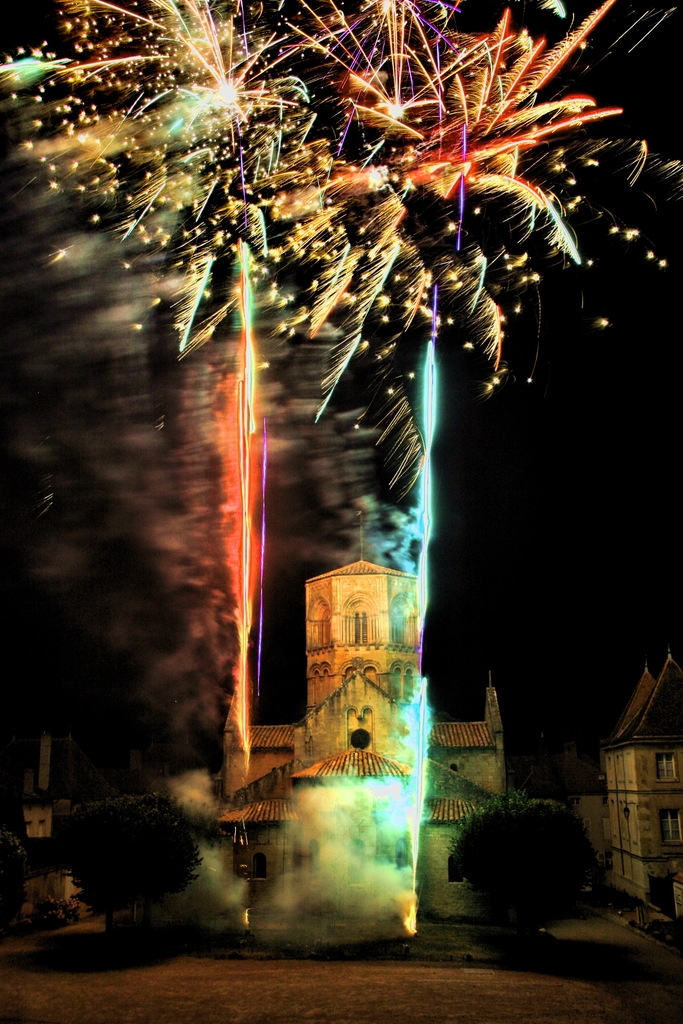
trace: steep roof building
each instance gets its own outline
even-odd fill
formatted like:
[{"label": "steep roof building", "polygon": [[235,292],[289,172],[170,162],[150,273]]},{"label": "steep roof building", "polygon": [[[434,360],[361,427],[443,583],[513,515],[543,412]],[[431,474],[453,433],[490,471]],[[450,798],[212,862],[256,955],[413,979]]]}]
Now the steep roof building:
[{"label": "steep roof building", "polygon": [[666,913],[674,914],[672,877],[683,868],[683,672],[670,655],[656,680],[646,668],[613,731],[603,744],[609,800],[612,852],[612,881],[615,886],[659,907]]}]

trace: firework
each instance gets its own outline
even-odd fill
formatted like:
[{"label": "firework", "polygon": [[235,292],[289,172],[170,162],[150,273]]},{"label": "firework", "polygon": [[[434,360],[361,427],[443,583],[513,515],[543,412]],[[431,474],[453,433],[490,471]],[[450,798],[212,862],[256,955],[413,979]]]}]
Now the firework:
[{"label": "firework", "polygon": [[[268,306],[279,311],[277,327],[258,330],[266,346],[306,334],[329,352],[318,415],[324,415],[348,366],[355,364],[370,380],[369,416],[376,416],[398,493],[409,489],[428,460],[432,421],[418,430],[413,413],[412,354],[431,336],[431,363],[439,326],[439,345],[458,343],[484,351],[491,369],[482,389],[489,394],[506,378],[504,344],[507,310],[526,290],[536,292],[539,275],[532,262],[532,245],[556,261],[582,261],[571,217],[587,202],[579,175],[590,172],[615,144],[589,138],[594,126],[621,113],[580,92],[563,92],[558,83],[617,0],[607,0],[555,46],[536,39],[515,21],[519,3],[484,31],[464,33],[458,29],[458,5],[428,0],[368,0],[344,11],[331,0],[258,7],[201,0],[64,0],[62,28],[70,55],[32,54],[0,67],[19,95],[32,95],[32,128],[27,137],[51,189],[78,196],[93,223],[127,241],[127,252],[158,281],[160,318],[172,319],[180,358],[213,339],[226,378],[222,394],[239,424],[233,447],[241,456],[235,484],[241,508],[229,514],[241,523],[233,568],[240,642],[240,726],[245,738],[248,721],[248,658],[255,576],[250,526],[255,509],[251,324]],[[635,179],[647,154],[639,143],[630,159]],[[540,0],[537,6],[563,16],[562,3]],[[230,326],[231,311],[242,318],[241,332]],[[283,280],[297,299],[286,301]]]},{"label": "firework", "polygon": [[[565,162],[558,158],[554,140],[566,137],[584,140],[584,128],[620,113],[620,108],[599,108],[591,97],[573,93],[545,96],[563,68],[582,50],[588,37],[616,2],[608,0],[554,48],[514,27],[511,12],[506,12],[492,32],[467,36],[454,30],[452,8],[437,4],[400,3],[390,0],[364,5],[352,16],[329,2],[306,6],[311,28],[291,27],[309,48],[320,54],[337,86],[339,118],[337,157],[321,190],[324,200],[310,217],[300,217],[288,241],[296,258],[304,254],[316,272],[305,312],[313,335],[331,320],[337,333],[323,387],[322,414],[350,360],[363,355],[372,362],[375,382],[384,374],[390,376],[382,436],[395,463],[395,482],[415,481],[424,448],[412,418],[405,386],[395,380],[401,347],[428,331],[430,289],[438,285],[445,323],[455,323],[490,359],[493,371],[485,389],[491,391],[506,373],[502,358],[504,308],[492,295],[517,291],[534,280],[527,253],[507,251],[534,232],[543,234],[547,250],[581,262],[576,239],[567,219],[581,201],[569,193]],[[478,240],[480,223],[486,224],[487,243]],[[275,205],[276,211],[292,200],[283,196]]]},{"label": "firework", "polygon": [[[254,287],[277,298],[279,277],[294,278],[299,302],[282,317],[276,334],[282,341],[305,333],[330,350],[318,416],[323,414],[350,363],[370,369],[369,414],[377,418],[398,492],[415,482],[423,456],[423,439],[413,420],[411,379],[402,371],[407,350],[429,333],[431,289],[438,285],[444,344],[452,337],[485,353],[492,370],[482,389],[490,394],[507,376],[503,347],[508,307],[519,308],[519,296],[540,281],[529,248],[533,240],[541,255],[582,262],[571,218],[588,202],[577,176],[605,156],[605,143],[587,138],[590,127],[620,113],[617,107],[600,108],[588,94],[561,91],[560,73],[579,59],[591,34],[617,2],[608,0],[553,47],[516,24],[517,3],[488,31],[464,33],[458,30],[459,5],[427,0],[369,0],[345,11],[330,0],[250,8],[207,0],[143,0],[139,3],[67,0],[62,21],[72,60],[45,53],[44,70],[66,95],[49,104],[50,83],[39,86],[42,128],[63,141],[45,157],[51,187],[83,193],[96,221],[136,240],[147,266],[151,261],[170,291],[180,355],[210,340],[236,304],[231,272],[241,240],[251,247]],[[4,66],[12,79],[33,81],[42,61],[36,54]],[[555,0],[539,0],[537,7],[564,17],[565,6]]]}]

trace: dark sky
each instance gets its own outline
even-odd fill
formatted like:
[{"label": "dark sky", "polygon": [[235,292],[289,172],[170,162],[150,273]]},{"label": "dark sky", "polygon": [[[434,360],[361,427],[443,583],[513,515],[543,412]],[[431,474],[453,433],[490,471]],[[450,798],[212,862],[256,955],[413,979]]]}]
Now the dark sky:
[{"label": "dark sky", "polygon": [[[488,402],[477,398],[478,365],[441,338],[438,351],[441,409],[435,446],[435,519],[425,660],[434,705],[456,717],[480,718],[489,671],[498,690],[511,749],[534,748],[541,729],[555,742],[576,737],[591,750],[614,723],[646,662],[658,673],[670,645],[674,658],[683,659],[679,480],[681,347],[679,325],[682,207],[608,181],[601,200],[643,235],[632,243],[605,234],[604,223],[586,225],[581,251],[596,260],[592,268],[547,269],[537,355],[535,326],[509,339],[510,383]],[[106,237],[82,236],[77,212],[24,186],[26,170],[7,160],[3,188],[3,381],[0,408],[3,436],[4,593],[9,711],[1,733],[70,730],[91,754],[112,757],[129,742],[143,742],[171,720],[177,741],[210,751],[233,647],[224,570],[218,563],[216,467],[209,438],[211,393],[225,366],[225,356],[207,352],[178,369],[161,340],[130,340],[115,311],[145,306],[145,280],[132,287]],[[369,435],[352,433],[354,381],[344,391],[348,409],[332,407],[326,426],[311,432],[319,366],[304,347],[281,357],[270,386],[274,447],[270,490],[262,715],[270,721],[300,715],[304,702],[303,580],[358,556],[355,512],[359,502],[383,528],[369,539],[376,559],[405,542],[406,507],[393,508],[377,482],[381,475]],[[683,141],[673,85],[683,17],[679,11],[631,52],[626,44],[575,85],[625,109],[618,134],[649,140],[652,151],[683,158]],[[60,238],[71,239],[82,256],[69,270],[47,264],[45,256]],[[644,257],[650,247],[669,264],[665,271]],[[32,21],[16,37],[38,42]],[[609,43],[620,31],[603,27],[598,40]],[[624,2],[619,26],[628,22],[629,4]],[[166,430],[154,429],[162,409]]]}]

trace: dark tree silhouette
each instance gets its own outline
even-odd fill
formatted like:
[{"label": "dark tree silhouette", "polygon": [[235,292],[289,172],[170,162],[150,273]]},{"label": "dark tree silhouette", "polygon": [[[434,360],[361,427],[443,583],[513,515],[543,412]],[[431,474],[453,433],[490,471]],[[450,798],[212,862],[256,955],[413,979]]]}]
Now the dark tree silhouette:
[{"label": "dark tree silhouette", "polygon": [[23,847],[17,836],[8,830],[0,829],[0,929],[5,928],[20,909],[24,899],[25,891],[26,855]]},{"label": "dark tree silhouette", "polygon": [[178,804],[167,796],[156,794],[124,796],[86,805],[75,813],[65,824],[61,837],[64,860],[72,870],[75,882],[82,890],[81,899],[95,910],[105,912],[106,931],[112,930],[114,910],[125,906],[135,898],[143,898],[145,906],[145,917],[148,922],[152,903],[167,893],[182,891],[196,876],[195,870],[201,862],[191,829]]}]

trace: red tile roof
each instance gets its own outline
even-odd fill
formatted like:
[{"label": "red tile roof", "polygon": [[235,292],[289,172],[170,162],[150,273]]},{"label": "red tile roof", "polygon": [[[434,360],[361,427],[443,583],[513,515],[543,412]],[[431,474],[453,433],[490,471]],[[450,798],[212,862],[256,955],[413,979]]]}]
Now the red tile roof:
[{"label": "red tile roof", "polygon": [[435,798],[427,801],[426,810],[424,817],[425,823],[452,823],[466,816],[474,810],[475,806],[473,802],[454,798]]},{"label": "red tile roof", "polygon": [[486,722],[445,722],[435,724],[432,729],[430,741],[433,746],[472,748],[477,747],[493,747],[494,743]]},{"label": "red tile roof", "polygon": [[293,775],[292,779],[331,777],[382,777],[389,776],[401,778],[410,775],[411,770],[408,765],[366,750],[353,749],[315,764]]},{"label": "red tile roof", "polygon": [[396,576],[411,579],[416,579],[416,576],[413,574],[378,565],[364,560],[360,560],[346,566],[321,574],[306,581],[308,583],[335,576],[344,576],[376,574]]},{"label": "red tile roof", "polygon": [[294,749],[294,725],[260,725],[251,727],[249,731],[251,750],[277,749]]},{"label": "red tile roof", "polygon": [[298,820],[298,816],[290,800],[284,799],[272,799],[254,802],[243,807],[226,811],[218,817],[219,822],[230,825],[244,823],[269,823]]}]

